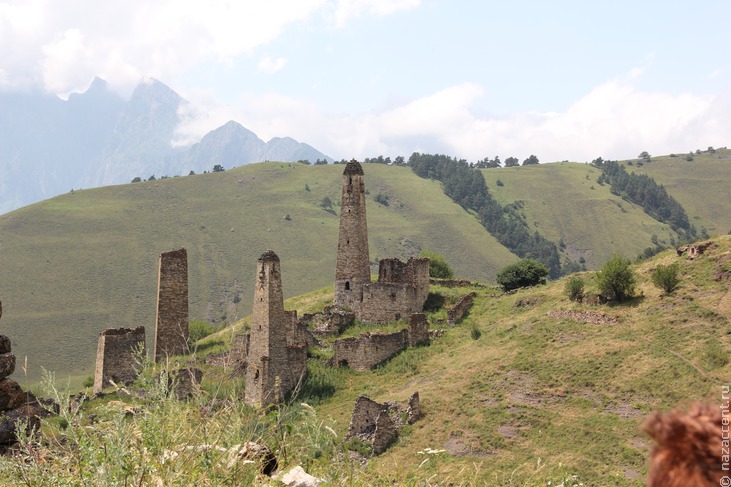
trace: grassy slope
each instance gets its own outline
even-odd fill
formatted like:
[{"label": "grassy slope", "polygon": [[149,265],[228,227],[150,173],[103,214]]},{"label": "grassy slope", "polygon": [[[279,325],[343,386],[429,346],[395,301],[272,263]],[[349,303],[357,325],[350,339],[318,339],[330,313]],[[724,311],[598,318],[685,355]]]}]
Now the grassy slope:
[{"label": "grassy slope", "polygon": [[[256,259],[267,247],[275,250],[282,260],[284,292],[290,297],[330,284],[333,278],[339,217],[319,209],[320,200],[326,195],[339,204],[342,166],[306,166],[298,164],[267,163],[251,165],[219,173],[76,191],[0,216],[0,296],[4,309],[0,332],[11,337],[16,355],[28,357],[30,379],[38,378],[40,365],[64,375],[86,376],[92,374],[98,333],[109,327],[146,325],[149,344],[154,328],[158,256],[161,252],[184,247],[188,249],[190,276],[190,318],[232,322],[250,312]],[[475,220],[447,198],[436,183],[418,178],[407,168],[366,165],[366,180],[371,258],[393,256],[403,258],[423,248],[443,253],[460,276],[486,281],[516,258],[489,236]],[[389,208],[377,204],[371,199],[379,192],[392,195]]]},{"label": "grassy slope", "polygon": [[[640,207],[611,194],[608,185],[602,186],[596,183],[600,170],[590,165],[577,163],[554,163],[542,165],[482,170],[490,191],[503,206],[518,201],[524,201],[524,213],[530,227],[552,241],[559,242],[562,238],[569,254],[576,260],[583,256],[589,268],[598,268],[616,251],[633,258],[651,244],[651,236],[656,233],[660,239],[668,242],[672,231],[668,226],[658,222],[646,214]],[[496,184],[498,179],[504,183],[502,187]]]},{"label": "grassy slope", "polygon": [[[547,478],[557,479],[563,475],[577,475],[584,485],[643,485],[650,442],[639,430],[644,416],[655,410],[668,410],[695,400],[720,401],[721,387],[731,376],[728,352],[731,347],[731,292],[728,279],[731,274],[731,237],[722,237],[713,251],[691,263],[670,250],[636,268],[641,297],[621,306],[589,306],[570,302],[563,294],[564,280],[501,298],[489,290],[478,290],[479,296],[468,318],[429,346],[408,350],[374,372],[358,373],[340,369],[329,374],[338,385],[336,393],[317,407],[320,418],[333,421],[338,432],[345,433],[356,396],[365,394],[379,401],[404,400],[415,391],[419,391],[426,418],[408,429],[397,444],[367,467],[370,478],[400,483],[427,478],[430,484],[513,485],[544,485]],[[666,264],[680,262],[681,285],[671,296],[663,295],[648,280],[656,264]],[[593,324],[552,317],[549,311],[577,309],[618,318],[615,324]],[[418,455],[424,448],[461,450],[463,454]],[[714,281],[713,274],[725,270],[726,281]],[[477,341],[470,338],[473,326],[483,334]]]},{"label": "grassy slope", "polygon": [[731,178],[731,149],[718,149],[713,155],[706,152],[694,156],[694,161],[685,161],[685,155],[674,157],[665,156],[652,158],[650,163],[640,166],[626,166],[629,171],[644,172],[666,187],[667,191],[684,206],[692,224],[700,231],[704,226],[711,235],[728,233],[731,229],[731,199],[728,195]]}]

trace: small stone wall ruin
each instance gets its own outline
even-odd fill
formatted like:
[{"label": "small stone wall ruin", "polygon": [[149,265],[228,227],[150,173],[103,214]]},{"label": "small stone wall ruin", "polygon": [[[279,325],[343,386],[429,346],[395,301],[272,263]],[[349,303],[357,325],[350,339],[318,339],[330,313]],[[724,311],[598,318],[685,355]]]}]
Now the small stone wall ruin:
[{"label": "small stone wall ruin", "polygon": [[140,350],[144,350],[145,344],[145,326],[139,326],[135,329],[123,328],[108,329],[99,334],[93,389],[93,393],[97,394],[113,383],[120,385],[127,385],[136,379],[137,375],[136,367],[138,367],[136,354]]},{"label": "small stone wall ruin", "polygon": [[183,248],[175,251],[165,252],[160,255],[158,285],[157,313],[155,331],[154,351],[153,353],[155,362],[165,360],[167,356],[185,354],[188,350],[188,339],[189,335],[188,326],[188,281],[187,250]]},{"label": "small stone wall ruin", "polygon": [[407,408],[403,408],[394,402],[385,403],[381,404],[365,396],[359,396],[356,400],[353,413],[345,439],[356,438],[371,446],[372,455],[378,455],[384,452],[398,437],[399,430],[404,426],[402,418],[406,412],[407,424],[412,424],[422,416],[419,404],[419,395],[416,391],[409,399]]},{"label": "small stone wall ruin", "polygon": [[709,248],[713,245],[713,241],[708,241],[704,243],[684,245],[676,248],[676,250],[678,257],[682,256],[683,254],[687,254],[687,259],[692,261],[697,257],[701,255]]},{"label": "small stone wall ruin", "polygon": [[346,329],[354,324],[355,318],[355,313],[342,310],[334,306],[328,306],[320,313],[311,314],[307,313],[302,316],[299,321],[302,326],[313,329],[312,333],[321,336],[326,336],[339,335]]},{"label": "small stone wall ruin", "polygon": [[459,322],[465,316],[472,306],[474,302],[474,298],[478,295],[474,292],[472,292],[459,298],[458,300],[452,308],[448,310],[447,322],[449,325],[453,325]]},{"label": "small stone wall ruin", "polygon": [[422,313],[412,314],[408,327],[400,331],[392,333],[366,333],[356,337],[352,337],[336,340],[333,344],[334,353],[329,363],[334,366],[346,366],[357,371],[367,371],[391,358],[409,346],[415,346],[429,343],[430,338],[428,321]]}]

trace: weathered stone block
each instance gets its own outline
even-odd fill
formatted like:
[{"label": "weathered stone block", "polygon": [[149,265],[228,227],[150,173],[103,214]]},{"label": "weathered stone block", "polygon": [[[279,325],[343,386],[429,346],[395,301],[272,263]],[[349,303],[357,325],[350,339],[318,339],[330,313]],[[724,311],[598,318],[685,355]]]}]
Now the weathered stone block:
[{"label": "weathered stone block", "polygon": [[25,427],[25,433],[29,435],[36,431],[40,428],[40,420],[39,416],[41,412],[36,406],[24,406],[19,408],[9,411],[0,416],[0,444],[9,444],[14,443],[17,439],[17,434],[18,428]]},{"label": "weathered stone block", "polygon": [[14,409],[22,405],[25,400],[26,396],[18,383],[11,379],[7,379],[0,380],[0,411],[6,411]]},{"label": "weathered stone block", "polygon": [[0,380],[12,375],[15,370],[16,362],[16,358],[14,354],[10,352],[5,353],[0,353]]},{"label": "weathered stone block", "polygon": [[8,353],[12,351],[11,348],[11,343],[10,338],[4,335],[0,335],[0,353]]}]

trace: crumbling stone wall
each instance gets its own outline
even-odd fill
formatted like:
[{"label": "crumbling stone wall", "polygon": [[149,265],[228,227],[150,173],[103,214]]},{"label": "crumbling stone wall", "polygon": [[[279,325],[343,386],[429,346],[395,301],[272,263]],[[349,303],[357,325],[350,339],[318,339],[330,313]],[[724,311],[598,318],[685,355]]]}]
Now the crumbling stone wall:
[{"label": "crumbling stone wall", "polygon": [[428,298],[430,280],[429,275],[430,259],[426,258],[412,258],[405,263],[396,258],[392,258],[384,259],[379,262],[379,283],[387,283],[402,284],[412,286],[416,288],[416,299],[421,301],[419,306],[423,306],[423,302]]},{"label": "crumbling stone wall", "polygon": [[424,306],[418,306],[418,297],[415,288],[407,285],[388,283],[372,283],[364,287],[362,304],[356,310],[356,316],[363,321],[371,323],[383,323],[400,320],[415,312],[421,312]]},{"label": "crumbling stone wall", "polygon": [[293,324],[296,320],[296,313],[284,311],[279,257],[272,250],[266,250],[258,260],[257,275],[247,360],[245,402],[250,405],[260,407],[280,402],[293,390],[302,378],[306,370],[306,345],[289,346],[297,337],[289,337],[293,329]]},{"label": "crumbling stone wall", "polygon": [[405,329],[394,333],[367,333],[356,337],[352,337],[336,340],[333,344],[334,352],[332,362],[334,366],[347,366],[356,371],[366,371],[384,362],[408,346],[408,330]]},{"label": "crumbling stone wall", "polygon": [[161,253],[159,267],[157,311],[154,347],[154,359],[157,363],[170,355],[179,355],[188,352],[188,318],[188,281],[187,250],[183,248],[179,250]]},{"label": "crumbling stone wall", "polygon": [[423,258],[410,258],[406,264],[395,258],[381,260],[379,266],[379,282],[367,284],[363,288],[363,297],[360,305],[355,308],[356,315],[363,321],[375,323],[383,323],[398,320],[414,313],[420,313],[428,296],[429,288],[429,259]]},{"label": "crumbling stone wall", "polygon": [[113,382],[120,385],[128,384],[137,378],[135,352],[140,349],[144,350],[145,342],[145,329],[143,325],[134,329],[122,328],[108,329],[99,334],[93,390],[96,395]]},{"label": "crumbling stone wall", "polygon": [[448,310],[447,324],[453,325],[460,321],[465,315],[473,305],[476,294],[475,292],[472,292],[459,298],[458,300],[452,308]]},{"label": "crumbling stone wall", "polygon": [[713,245],[712,241],[703,242],[703,243],[683,245],[675,249],[679,257],[686,253],[688,260],[693,260],[697,257],[704,254],[707,249]]},{"label": "crumbling stone wall", "polygon": [[347,366],[354,370],[361,371],[369,370],[389,359],[409,346],[426,344],[430,342],[429,326],[428,322],[422,313],[412,315],[407,328],[395,333],[366,333],[356,337],[352,337],[336,340],[333,344],[334,353],[330,361],[331,365],[338,366]]},{"label": "crumbling stone wall", "polygon": [[429,324],[426,317],[423,313],[415,313],[411,315],[408,326],[408,346],[413,347],[428,344],[430,341]]},{"label": "crumbling stone wall", "polygon": [[365,396],[359,396],[356,401],[348,432],[345,439],[356,437],[371,446],[372,455],[377,455],[383,452],[397,439],[400,428],[404,426],[401,418],[403,413],[407,413],[407,422],[411,424],[421,417],[418,392],[415,392],[409,399],[407,408],[402,408],[396,403],[379,403]]},{"label": "crumbling stone wall", "polygon": [[355,313],[342,310],[334,306],[326,306],[322,312],[313,314],[304,314],[299,323],[306,328],[310,327],[314,328],[312,334],[323,336],[339,335],[346,329],[354,324],[355,317]]}]

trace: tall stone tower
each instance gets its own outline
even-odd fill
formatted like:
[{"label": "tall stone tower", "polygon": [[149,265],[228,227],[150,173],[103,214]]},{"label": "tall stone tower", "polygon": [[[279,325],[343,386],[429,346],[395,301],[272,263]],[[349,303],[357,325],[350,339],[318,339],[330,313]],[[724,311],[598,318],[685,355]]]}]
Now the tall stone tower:
[{"label": "tall stone tower", "polygon": [[189,325],[187,252],[185,248],[174,251],[165,252],[160,255],[158,287],[157,312],[153,355],[155,362],[163,360],[169,355],[180,355],[188,352]]},{"label": "tall stone tower", "polygon": [[355,310],[363,299],[363,286],[370,283],[369,255],[365,197],[364,172],[360,164],[353,159],[345,168],[343,175],[341,208],[335,282],[334,303],[337,307]]},{"label": "tall stone tower", "polygon": [[292,372],[289,368],[286,328],[291,316],[284,310],[279,257],[272,250],[266,250],[258,260],[257,273],[253,306],[247,369],[246,376],[245,403],[257,407],[261,407],[282,401],[293,385]]}]

